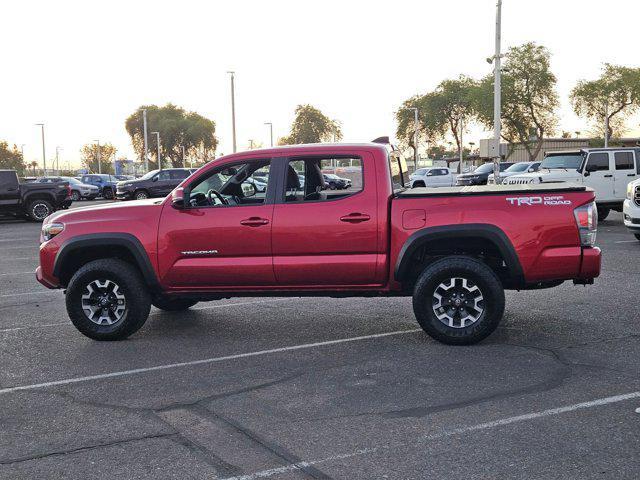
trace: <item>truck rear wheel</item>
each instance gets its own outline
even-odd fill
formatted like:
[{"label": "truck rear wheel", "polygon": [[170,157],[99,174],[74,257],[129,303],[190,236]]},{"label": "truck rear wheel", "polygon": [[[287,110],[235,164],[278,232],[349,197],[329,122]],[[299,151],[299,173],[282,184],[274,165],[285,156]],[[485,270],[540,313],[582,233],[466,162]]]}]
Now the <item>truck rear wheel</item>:
[{"label": "truck rear wheel", "polygon": [[172,312],[179,311],[183,311],[188,309],[198,303],[198,301],[186,298],[171,298],[164,296],[160,296],[152,300],[152,305],[159,309]]},{"label": "truck rear wheel", "polygon": [[49,201],[41,199],[37,199],[29,202],[27,209],[27,216],[32,220],[37,222],[41,222],[54,211],[52,204]]},{"label": "truck rear wheel", "polygon": [[419,277],[414,289],[413,300],[413,308],[418,322],[425,332],[435,339],[443,343],[453,345],[467,345],[474,344],[484,339],[496,329],[503,316],[505,303],[503,286],[495,273],[485,264],[472,258],[463,256],[450,256],[438,260],[426,267]]},{"label": "truck rear wheel", "polygon": [[95,340],[119,340],[127,338],[143,326],[148,317],[151,304],[151,297],[138,271],[128,263],[118,259],[99,259],[86,264],[76,272],[69,283],[66,293],[66,308],[72,323],[84,335]]}]

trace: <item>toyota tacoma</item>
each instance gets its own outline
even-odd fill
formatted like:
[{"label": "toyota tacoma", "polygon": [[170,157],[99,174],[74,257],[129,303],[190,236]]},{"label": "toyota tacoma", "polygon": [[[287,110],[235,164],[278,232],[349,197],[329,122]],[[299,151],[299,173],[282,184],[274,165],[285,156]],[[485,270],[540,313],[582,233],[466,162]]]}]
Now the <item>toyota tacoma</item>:
[{"label": "toyota tacoma", "polygon": [[[125,339],[143,326],[153,305],[162,310],[182,311],[199,302],[239,296],[321,296],[340,297],[411,296],[417,321],[431,337],[448,344],[474,344],[491,334],[501,321],[505,306],[504,289],[522,290],[552,287],[570,279],[577,284],[591,284],[600,271],[600,249],[595,246],[597,218],[592,189],[566,184],[424,188],[409,189],[405,161],[389,144],[356,144],[292,146],[250,151],[221,157],[193,173],[165,198],[79,208],[50,215],[43,224],[37,280],[48,288],[65,288],[66,308],[72,322],[84,335],[97,340]],[[327,190],[322,172],[336,165],[348,165],[356,181],[346,190]],[[259,178],[268,183],[265,192],[258,192],[251,180]]]}]

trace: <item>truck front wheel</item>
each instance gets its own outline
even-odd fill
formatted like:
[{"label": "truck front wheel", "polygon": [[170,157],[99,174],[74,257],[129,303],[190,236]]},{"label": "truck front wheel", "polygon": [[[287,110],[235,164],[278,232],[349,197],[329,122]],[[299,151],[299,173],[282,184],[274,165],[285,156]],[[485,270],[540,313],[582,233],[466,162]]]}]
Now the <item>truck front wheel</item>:
[{"label": "truck front wheel", "polygon": [[425,332],[435,339],[443,343],[453,345],[467,345],[474,344],[484,339],[496,329],[503,315],[505,303],[503,286],[495,273],[485,264],[472,258],[463,256],[450,256],[438,260],[426,267],[419,277],[414,289],[413,300],[413,308],[418,322]]},{"label": "truck front wheel", "polygon": [[151,297],[138,271],[128,263],[118,259],[100,259],[88,263],[82,267],[73,275],[66,292],[66,306],[69,317],[76,328],[84,335],[95,340],[119,340],[127,338],[143,326],[148,317],[151,304]]},{"label": "truck front wheel", "polygon": [[49,215],[55,211],[52,205],[49,201],[41,199],[37,199],[30,202],[27,207],[27,215],[30,220],[38,222],[41,222]]}]

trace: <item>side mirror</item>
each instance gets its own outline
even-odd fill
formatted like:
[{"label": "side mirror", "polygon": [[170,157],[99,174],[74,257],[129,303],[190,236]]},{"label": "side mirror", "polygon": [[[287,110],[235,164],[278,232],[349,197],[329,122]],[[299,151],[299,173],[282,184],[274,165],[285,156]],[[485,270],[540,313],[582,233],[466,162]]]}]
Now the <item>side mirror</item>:
[{"label": "side mirror", "polygon": [[232,167],[229,167],[219,172],[224,176],[228,176],[230,177],[235,175],[239,172],[238,171],[236,168]]},{"label": "side mirror", "polygon": [[244,182],[240,185],[242,186],[243,195],[244,197],[248,197],[255,196],[257,192],[255,185],[249,182]]},{"label": "side mirror", "polygon": [[185,204],[184,199],[184,188],[178,187],[172,191],[171,196],[171,203],[172,207],[176,209],[180,209],[184,208]]},{"label": "side mirror", "polygon": [[152,182],[157,182],[159,177],[157,175],[153,177],[152,178]]},{"label": "side mirror", "polygon": [[529,173],[535,172],[535,169],[532,167],[531,166],[528,170]]}]

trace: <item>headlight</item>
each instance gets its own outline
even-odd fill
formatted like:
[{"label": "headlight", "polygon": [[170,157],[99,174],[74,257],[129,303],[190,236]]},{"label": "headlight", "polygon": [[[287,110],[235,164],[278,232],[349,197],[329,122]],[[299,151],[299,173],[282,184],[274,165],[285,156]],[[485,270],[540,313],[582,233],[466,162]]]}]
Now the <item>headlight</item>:
[{"label": "headlight", "polygon": [[626,198],[630,200],[632,200],[633,194],[634,185],[632,183],[628,183],[626,191]]},{"label": "headlight", "polygon": [[50,223],[42,226],[42,238],[44,242],[49,240],[63,231],[64,231],[64,224],[60,223]]}]

